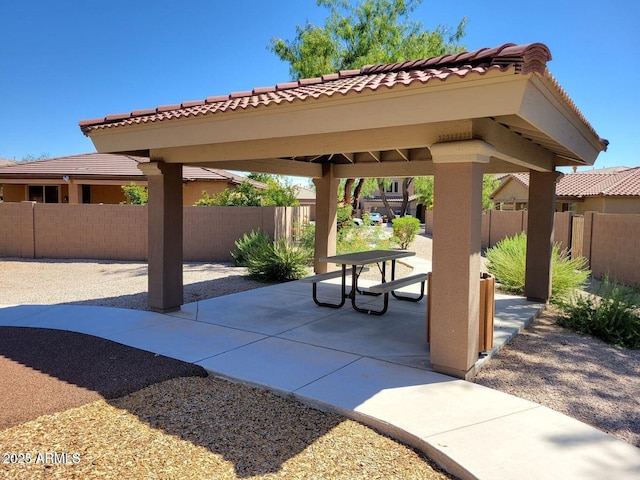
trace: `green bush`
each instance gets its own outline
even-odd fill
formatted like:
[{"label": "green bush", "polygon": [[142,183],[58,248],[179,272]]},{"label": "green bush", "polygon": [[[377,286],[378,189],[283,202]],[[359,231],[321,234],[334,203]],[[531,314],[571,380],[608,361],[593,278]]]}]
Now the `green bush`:
[{"label": "green bush", "polygon": [[140,205],[144,205],[148,203],[148,187],[140,186],[133,182],[132,182],[127,186],[122,186],[121,188],[127,200],[122,204]]},{"label": "green bush", "polygon": [[241,266],[246,267],[248,258],[250,253],[253,252],[265,249],[271,242],[269,236],[263,233],[252,231],[249,235],[244,234],[242,238],[234,242],[237,250],[231,253],[233,263],[237,266]]},{"label": "green bush", "polygon": [[[526,261],[526,234],[523,232],[515,236],[507,238],[499,242],[493,247],[487,250],[486,254],[488,271],[494,275],[503,290],[518,294],[524,293]],[[575,289],[583,286],[591,273],[587,268],[587,260],[582,257],[571,259],[565,251],[560,252],[559,246],[555,244],[552,251],[552,297],[556,298],[566,295]]]},{"label": "green bush", "polygon": [[357,226],[353,225],[352,226],[344,227],[338,230],[337,237],[337,242],[336,249],[338,254],[343,254],[376,249],[389,249],[393,248],[393,244],[390,238],[386,236],[384,230],[378,227]]},{"label": "green bush", "polygon": [[611,281],[605,276],[601,285],[597,290],[595,295],[588,294],[581,292],[576,292],[568,299],[554,302],[560,311],[557,323],[562,326],[582,334],[588,334],[601,339],[606,342],[627,348],[636,349],[640,348],[640,317],[637,310],[640,305],[640,291]]},{"label": "green bush", "polygon": [[408,216],[392,219],[394,241],[397,242],[402,250],[406,250],[414,240],[420,228],[420,222],[417,218]]},{"label": "green bush", "polygon": [[294,242],[298,247],[306,249],[310,255],[310,263],[313,259],[315,244],[315,224],[307,223],[308,224],[296,225],[294,228],[293,236]]},{"label": "green bush", "polygon": [[280,239],[262,246],[249,252],[247,259],[247,266],[250,277],[264,281],[270,281],[285,282],[299,279],[307,274],[307,267],[309,260],[309,255],[308,250],[291,244],[285,239]]}]

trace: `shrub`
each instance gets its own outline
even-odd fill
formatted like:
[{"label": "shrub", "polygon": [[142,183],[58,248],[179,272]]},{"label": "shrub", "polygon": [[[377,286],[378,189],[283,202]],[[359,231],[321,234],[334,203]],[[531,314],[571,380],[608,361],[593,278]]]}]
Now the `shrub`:
[{"label": "shrub", "polygon": [[233,263],[237,266],[242,266],[246,267],[249,253],[265,249],[269,245],[271,241],[268,235],[264,234],[264,233],[252,231],[249,235],[244,234],[242,238],[235,241],[236,251],[231,253]]},{"label": "shrub", "polygon": [[636,349],[640,348],[640,317],[637,310],[640,305],[640,291],[611,281],[606,276],[594,295],[576,292],[568,299],[554,302],[560,310],[560,315],[557,320],[557,324],[582,334],[588,334],[601,339],[606,342],[627,348]]},{"label": "shrub", "polygon": [[275,281],[282,282],[296,280],[306,275],[309,255],[307,250],[291,244],[285,239],[281,239],[269,243],[249,252],[247,259],[247,266],[250,277],[264,281]]},{"label": "shrub", "polygon": [[122,186],[121,188],[123,192],[127,199],[127,201],[122,203],[128,204],[135,205],[144,205],[148,203],[148,187],[140,186],[133,182],[132,182],[127,186]]},{"label": "shrub", "polygon": [[397,242],[402,250],[406,250],[414,240],[420,228],[420,222],[416,217],[404,216],[406,217],[395,218],[392,220],[394,241]]},{"label": "shrub", "polygon": [[308,250],[310,257],[310,261],[314,260],[313,259],[313,255],[315,246],[315,224],[307,223],[308,224],[296,225],[294,228],[293,236],[294,242],[298,247]]},{"label": "shrub", "polygon": [[[522,232],[516,236],[507,238],[499,242],[493,247],[487,250],[486,255],[488,261],[487,268],[496,278],[503,290],[519,294],[524,293],[526,262],[526,234]],[[582,257],[571,259],[566,251],[560,252],[559,245],[555,244],[552,251],[552,298],[558,298],[584,285],[590,273],[587,267],[587,260]]]},{"label": "shrub", "polygon": [[393,245],[390,238],[386,236],[384,230],[377,227],[357,226],[353,226],[344,227],[337,231],[337,242],[336,249],[338,254],[342,254],[377,249],[391,249]]}]

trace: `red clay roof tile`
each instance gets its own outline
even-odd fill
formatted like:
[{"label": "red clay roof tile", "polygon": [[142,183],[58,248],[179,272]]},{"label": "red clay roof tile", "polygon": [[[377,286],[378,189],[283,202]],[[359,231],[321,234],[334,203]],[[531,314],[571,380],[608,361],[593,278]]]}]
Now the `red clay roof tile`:
[{"label": "red clay roof tile", "polygon": [[[565,174],[556,186],[556,197],[575,197],[580,198],[594,196],[640,196],[640,167],[629,168],[623,167],[611,168]],[[505,176],[505,180],[510,177],[529,188],[529,174],[518,173]]]},{"label": "red clay roof tile", "polygon": [[272,87],[260,87],[252,91],[234,92],[229,95],[207,97],[204,101],[162,106],[155,109],[137,110],[129,114],[109,115],[101,119],[82,120],[79,124],[85,135],[96,129],[109,128],[134,124],[160,121],[189,116],[196,116],[219,113],[240,108],[256,107],[284,101],[289,102],[334,95],[338,93],[345,95],[351,92],[361,92],[366,89],[374,90],[383,86],[390,88],[400,85],[408,85],[414,82],[425,83],[435,78],[445,81],[451,76],[464,77],[472,73],[481,75],[493,69],[505,70],[513,66],[523,73],[537,72],[541,74],[545,73],[545,64],[551,57],[548,49],[544,44],[537,43],[524,45],[506,44],[493,48],[485,48],[470,52],[465,52],[426,59],[412,60],[386,65],[370,65],[357,70],[346,70],[316,78],[280,83]]}]

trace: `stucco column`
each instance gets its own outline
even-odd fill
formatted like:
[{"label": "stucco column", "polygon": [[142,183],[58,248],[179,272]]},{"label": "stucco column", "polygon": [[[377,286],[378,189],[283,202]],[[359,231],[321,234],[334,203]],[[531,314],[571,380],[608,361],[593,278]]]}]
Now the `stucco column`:
[{"label": "stucco column", "polygon": [[322,168],[322,177],[313,179],[316,189],[316,197],[317,201],[316,208],[314,267],[315,273],[323,273],[328,271],[329,265],[323,262],[319,262],[317,259],[328,256],[335,255],[336,251],[337,211],[337,196],[339,181],[334,175],[332,164],[325,164]]},{"label": "stucco column", "polygon": [[546,301],[551,297],[552,277],[552,266],[551,268],[554,227],[555,199],[556,184],[564,174],[558,172],[540,172],[531,170],[529,176],[528,222],[527,233],[527,251],[525,281],[525,295],[529,300]]},{"label": "stucco column", "polygon": [[152,161],[148,163],[141,163],[139,167],[147,177],[149,194],[148,213],[148,300],[151,310],[161,312],[178,311],[183,302],[183,237],[182,164],[168,164],[162,161]]},{"label": "stucco column", "polygon": [[81,191],[82,185],[75,183],[73,179],[71,179],[68,184],[68,204],[77,204],[81,203]]},{"label": "stucco column", "polygon": [[430,361],[435,371],[461,378],[471,377],[478,356],[480,281],[483,164],[488,162],[494,148],[482,141],[471,140],[431,145],[431,149],[434,165],[434,193],[432,278],[430,306]]}]

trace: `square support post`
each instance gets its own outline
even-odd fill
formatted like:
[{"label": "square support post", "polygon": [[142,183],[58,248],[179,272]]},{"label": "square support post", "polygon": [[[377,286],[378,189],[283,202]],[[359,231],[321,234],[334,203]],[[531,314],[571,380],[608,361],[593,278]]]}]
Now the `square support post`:
[{"label": "square support post", "polygon": [[478,355],[480,300],[480,276],[483,164],[488,162],[494,147],[478,140],[433,144],[431,149],[434,165],[433,261],[431,278],[430,359],[434,371],[465,379],[473,376]]},{"label": "square support post", "polygon": [[529,177],[528,219],[527,236],[527,252],[525,276],[525,296],[530,300],[547,302],[551,296],[552,280],[552,257],[554,226],[556,184],[562,178],[563,174],[559,172],[540,172],[531,170]]},{"label": "square support post", "polygon": [[315,246],[314,257],[314,269],[316,273],[324,273],[328,271],[329,265],[323,262],[319,262],[318,258],[335,255],[336,251],[337,219],[337,196],[339,181],[334,175],[334,167],[330,164],[326,164],[322,166],[322,177],[313,179],[316,189],[316,197],[317,201],[316,210]]},{"label": "square support post", "polygon": [[182,164],[168,164],[162,161],[152,161],[148,163],[143,163],[138,166],[147,177],[149,193],[148,214],[148,300],[150,309],[159,312],[167,312],[179,310],[183,302],[183,209]]}]

